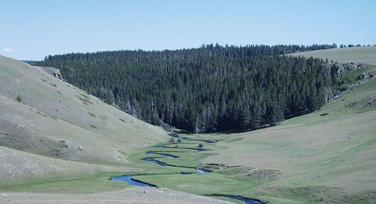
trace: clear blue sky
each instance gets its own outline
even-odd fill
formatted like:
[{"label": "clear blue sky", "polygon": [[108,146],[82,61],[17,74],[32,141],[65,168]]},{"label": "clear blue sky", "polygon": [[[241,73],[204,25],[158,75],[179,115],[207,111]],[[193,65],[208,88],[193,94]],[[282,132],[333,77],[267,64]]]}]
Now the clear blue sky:
[{"label": "clear blue sky", "polygon": [[242,45],[251,44],[276,44],[351,43],[372,44],[376,43],[376,0],[370,0],[225,0],[96,0],[0,0],[0,55],[5,55],[18,59],[41,60],[45,55],[74,52],[87,52],[104,50],[137,49],[154,50],[198,47],[204,44],[212,43]]}]

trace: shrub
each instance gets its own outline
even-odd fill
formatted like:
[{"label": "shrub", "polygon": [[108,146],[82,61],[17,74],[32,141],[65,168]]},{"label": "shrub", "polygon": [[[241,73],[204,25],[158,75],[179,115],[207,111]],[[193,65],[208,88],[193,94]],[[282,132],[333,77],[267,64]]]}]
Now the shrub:
[{"label": "shrub", "polygon": [[22,97],[19,95],[17,95],[16,99],[18,102],[22,102]]}]

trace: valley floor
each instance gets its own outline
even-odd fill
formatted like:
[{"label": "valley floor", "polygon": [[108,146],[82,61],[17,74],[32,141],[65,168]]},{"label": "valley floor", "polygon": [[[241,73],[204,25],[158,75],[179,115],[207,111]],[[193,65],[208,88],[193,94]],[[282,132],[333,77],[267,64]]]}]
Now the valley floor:
[{"label": "valley floor", "polygon": [[225,202],[207,197],[194,195],[167,189],[154,189],[150,188],[146,189],[136,188],[131,188],[123,190],[90,194],[62,194],[40,193],[0,193],[0,203],[19,204],[59,204],[68,203],[83,204],[92,203],[90,204],[99,203],[122,203],[126,204],[131,203],[176,203],[187,204],[191,203],[204,204],[216,204],[225,203]]}]

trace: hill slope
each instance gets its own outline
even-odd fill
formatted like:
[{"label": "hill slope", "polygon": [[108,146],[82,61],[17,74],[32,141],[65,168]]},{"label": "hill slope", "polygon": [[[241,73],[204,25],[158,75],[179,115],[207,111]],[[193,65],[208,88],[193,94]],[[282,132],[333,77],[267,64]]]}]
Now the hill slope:
[{"label": "hill slope", "polygon": [[362,63],[376,65],[376,47],[355,47],[351,48],[339,48],[329,49],[310,51],[304,52],[300,52],[292,54],[291,55],[295,56],[299,56],[310,57],[327,59],[336,61],[340,63],[348,63],[352,62],[357,63]]},{"label": "hill slope", "polygon": [[[349,75],[357,80],[347,84],[348,89],[340,94],[339,98],[327,104],[321,109],[309,114],[288,120],[274,127],[249,132],[226,135],[226,137],[231,137],[234,141],[227,143],[220,143],[215,154],[206,159],[206,163],[219,163],[229,165],[240,165],[252,169],[249,174],[259,176],[272,177],[272,181],[258,187],[252,193],[256,197],[276,203],[374,203],[376,199],[376,103],[376,81],[374,77],[360,80],[356,74],[376,72],[376,67],[366,66]],[[350,49],[355,51],[351,59],[357,59],[358,49]],[[364,63],[368,62],[365,57],[356,62]],[[213,137],[223,137],[223,135],[217,135]]]},{"label": "hill slope", "polygon": [[[290,119],[276,126],[242,133],[218,134],[182,135],[181,141],[171,142],[165,145],[166,149],[164,153],[176,155],[178,158],[157,158],[170,165],[181,166],[199,166],[208,172],[213,171],[204,176],[198,175],[145,175],[136,178],[149,183],[164,187],[205,195],[235,194],[272,203],[300,204],[327,203],[376,203],[376,197],[376,94],[376,82],[375,77],[361,78],[357,77],[365,72],[367,76],[375,76],[376,68],[368,65],[358,68],[355,72],[344,73],[343,77],[352,78],[344,83],[348,88],[332,101],[319,110],[309,114]],[[205,150],[192,152],[186,150],[201,146]],[[162,151],[159,144],[157,149],[150,149],[145,151]]]},{"label": "hill slope", "polygon": [[82,174],[90,170],[96,171],[120,169],[85,163],[126,163],[128,154],[138,149],[167,139],[166,133],[160,128],[141,121],[103,102],[95,97],[89,95],[75,87],[48,74],[39,67],[34,67],[6,57],[0,56],[0,150],[3,156],[9,155],[1,158],[0,181],[15,179],[21,180],[27,174],[34,179],[56,175]]}]

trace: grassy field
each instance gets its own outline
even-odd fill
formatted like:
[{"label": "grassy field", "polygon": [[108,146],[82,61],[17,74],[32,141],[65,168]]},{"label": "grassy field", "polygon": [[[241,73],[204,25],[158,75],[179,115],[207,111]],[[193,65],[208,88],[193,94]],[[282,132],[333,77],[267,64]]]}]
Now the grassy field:
[{"label": "grassy field", "polygon": [[340,48],[312,51],[295,53],[290,55],[297,56],[311,57],[327,59],[336,61],[340,63],[348,63],[352,62],[359,63],[364,63],[369,64],[376,65],[376,47],[355,47],[351,48]]}]

